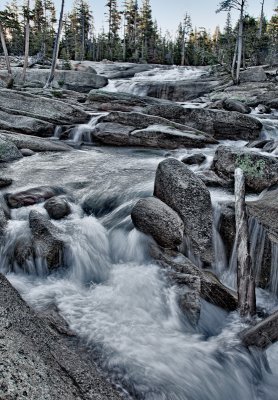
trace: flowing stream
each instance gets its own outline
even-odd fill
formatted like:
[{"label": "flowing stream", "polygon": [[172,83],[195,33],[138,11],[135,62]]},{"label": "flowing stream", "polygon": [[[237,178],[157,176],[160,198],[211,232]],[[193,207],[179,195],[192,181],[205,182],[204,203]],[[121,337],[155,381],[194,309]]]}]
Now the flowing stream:
[{"label": "flowing stream", "polygon": [[[203,301],[200,322],[194,329],[179,308],[177,300],[177,288],[168,282],[163,271],[147,255],[148,238],[134,229],[130,217],[132,206],[138,199],[152,194],[156,167],[160,161],[171,155],[179,159],[186,155],[201,151],[184,149],[175,151],[101,147],[89,147],[67,153],[55,154],[37,154],[30,159],[25,158],[8,166],[7,173],[14,181],[12,188],[13,192],[41,185],[57,185],[64,188],[72,209],[72,214],[60,221],[54,222],[63,232],[66,245],[66,268],[49,275],[44,265],[37,260],[25,265],[25,273],[14,263],[12,273],[9,258],[19,238],[29,239],[28,215],[32,208],[46,214],[42,204],[13,210],[9,224],[6,244],[1,249],[1,269],[26,300],[37,310],[42,310],[54,305],[76,333],[92,350],[96,362],[107,374],[108,378],[124,387],[127,398],[158,400],[276,400],[278,389],[278,344],[272,346],[266,355],[242,350],[237,335],[244,327],[236,312],[229,314]],[[218,254],[214,269],[221,276],[228,263],[217,227],[219,216],[219,201],[233,199],[232,195],[218,189],[211,192],[215,215],[215,248]],[[266,291],[258,290],[259,305],[269,311],[277,309],[277,298]],[[81,206],[89,194],[99,212],[94,216],[85,215]],[[201,150],[207,157],[207,162],[193,170],[207,168],[214,154],[215,145]],[[272,284],[277,288],[278,276],[277,272],[278,252],[275,247],[274,251]],[[263,240],[263,234],[257,226],[251,226],[255,240]],[[84,133],[83,127],[75,130],[72,140],[78,141]],[[84,129],[90,133],[96,118]],[[238,142],[239,147],[245,143]]]}]

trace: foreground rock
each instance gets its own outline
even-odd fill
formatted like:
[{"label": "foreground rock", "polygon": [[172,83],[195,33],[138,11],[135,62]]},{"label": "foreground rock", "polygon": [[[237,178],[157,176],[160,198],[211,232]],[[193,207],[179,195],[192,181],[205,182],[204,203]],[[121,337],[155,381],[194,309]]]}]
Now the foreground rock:
[{"label": "foreground rock", "polygon": [[139,200],[132,210],[131,217],[136,228],[146,234],[152,236],[159,245],[166,248],[174,249],[181,244],[183,239],[184,225],[179,215],[164,203],[158,199],[153,197]]},{"label": "foreground rock", "polygon": [[16,160],[17,160],[23,157],[22,155],[16,146],[11,142],[0,138],[0,163],[10,162]]},{"label": "foreground rock", "polygon": [[160,249],[154,246],[151,250],[152,256],[156,259],[159,264],[169,270],[172,277],[176,280],[178,284],[188,285],[188,279],[195,277],[200,278],[200,297],[210,303],[222,308],[227,311],[234,311],[237,307],[237,299],[236,294],[227,288],[219,281],[215,275],[208,271],[199,269],[188,259],[179,253]]},{"label": "foreground rock", "polygon": [[4,276],[0,274],[0,284],[1,288],[0,295],[0,344],[2,355],[0,369],[0,398],[4,400],[12,399],[49,400],[59,399],[64,400],[109,400],[114,400],[122,398],[103,377],[89,359],[85,359],[80,356],[80,348],[71,346],[68,338],[70,329],[60,329],[61,323],[57,324],[57,319],[41,318],[26,304]]},{"label": "foreground rock", "polygon": [[[47,140],[43,138],[39,138],[35,136],[21,134],[19,133],[3,131],[0,130],[0,139],[13,143],[19,150],[27,149],[30,151],[36,152],[59,151],[63,152],[67,151],[71,151],[72,149],[71,147],[63,143],[57,141],[53,141]],[[33,153],[29,153],[30,156]]]},{"label": "foreground rock", "polygon": [[25,191],[18,192],[14,193],[9,193],[5,194],[5,199],[7,203],[10,208],[17,208],[24,207],[40,203],[50,198],[65,193],[61,188],[57,187],[42,186],[40,187],[32,188]]},{"label": "foreground rock", "polygon": [[212,208],[210,194],[204,183],[190,170],[182,163],[175,159],[170,158],[161,162],[158,166],[155,180],[154,195],[165,203],[179,214],[184,223],[185,229],[185,233],[192,243],[194,253],[204,262],[211,263],[213,259],[212,240]]},{"label": "foreground rock", "polygon": [[53,197],[46,201],[46,202],[44,206],[48,213],[50,217],[51,218],[57,220],[61,219],[67,216],[71,213],[71,209],[69,204],[65,199],[58,197]]},{"label": "foreground rock", "polygon": [[223,146],[219,146],[215,154],[212,166],[212,169],[221,177],[228,180],[233,179],[235,168],[238,167],[242,168],[245,174],[247,187],[255,192],[259,192],[278,182],[278,162],[277,158],[269,156],[265,156],[245,148],[244,149],[235,147]]},{"label": "foreground rock", "polygon": [[189,156],[184,157],[181,161],[185,164],[190,165],[199,165],[203,163],[206,159],[206,156],[200,153],[196,153]]},{"label": "foreground rock", "polygon": [[258,138],[262,128],[261,122],[250,116],[235,112],[229,112],[220,110],[216,110],[196,108],[186,108],[176,105],[169,106],[165,105],[161,105],[157,106],[149,106],[144,112],[166,118],[177,123],[183,124],[211,135],[216,139],[228,139],[235,140],[239,139],[248,140],[253,140]]},{"label": "foreground rock", "polygon": [[20,91],[1,89],[0,92],[0,100],[1,118],[4,122],[4,126],[0,124],[4,130],[10,130],[30,134],[45,136],[52,136],[56,125],[69,125],[88,122],[90,116],[84,111],[77,107],[60,101],[47,98]]},{"label": "foreground rock", "polygon": [[98,122],[95,129],[91,134],[94,140],[103,144],[122,146],[141,146],[173,149],[181,147],[203,147],[208,144],[217,143],[211,136],[190,127],[172,122],[163,118],[134,112],[130,113],[118,112],[112,112],[107,115],[101,117]]},{"label": "foreground rock", "polygon": [[60,267],[63,266],[63,259],[64,243],[62,239],[62,234],[55,225],[54,225],[42,214],[36,211],[32,210],[29,216],[29,225],[31,230],[33,242],[34,251],[34,255],[36,259],[40,259],[45,260],[47,268],[51,271]]}]

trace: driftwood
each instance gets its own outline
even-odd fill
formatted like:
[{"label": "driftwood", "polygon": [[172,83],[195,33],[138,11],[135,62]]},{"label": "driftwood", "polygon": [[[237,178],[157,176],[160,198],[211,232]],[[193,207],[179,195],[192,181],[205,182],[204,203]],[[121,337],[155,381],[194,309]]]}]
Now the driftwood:
[{"label": "driftwood", "polygon": [[239,167],[235,171],[235,201],[236,223],[236,232],[237,254],[238,263],[237,274],[238,296],[239,307],[240,315],[244,317],[253,316],[256,312],[255,282],[250,255],[248,232],[248,224],[245,200],[245,180],[243,172]]},{"label": "driftwood", "polygon": [[244,331],[240,335],[243,344],[248,347],[253,346],[259,348],[263,350],[272,344],[278,341],[278,311],[264,320],[258,324]]}]

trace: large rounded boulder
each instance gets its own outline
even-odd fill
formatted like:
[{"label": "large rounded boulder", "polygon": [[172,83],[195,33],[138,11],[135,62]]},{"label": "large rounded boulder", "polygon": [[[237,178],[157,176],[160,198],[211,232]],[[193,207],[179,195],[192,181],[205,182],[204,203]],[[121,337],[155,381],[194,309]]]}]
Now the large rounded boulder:
[{"label": "large rounded boulder", "polygon": [[155,181],[154,195],[161,200],[178,213],[184,223],[186,236],[188,237],[192,245],[193,251],[198,258],[207,263],[211,263],[213,259],[212,238],[212,208],[210,194],[204,183],[189,169],[181,162],[173,158],[169,158],[160,163],[157,169]]},{"label": "large rounded boulder", "polygon": [[177,213],[160,200],[154,197],[139,200],[132,210],[131,217],[136,228],[146,234],[152,236],[155,241],[161,246],[170,249],[174,249],[182,243],[183,238],[184,226],[183,222]]}]

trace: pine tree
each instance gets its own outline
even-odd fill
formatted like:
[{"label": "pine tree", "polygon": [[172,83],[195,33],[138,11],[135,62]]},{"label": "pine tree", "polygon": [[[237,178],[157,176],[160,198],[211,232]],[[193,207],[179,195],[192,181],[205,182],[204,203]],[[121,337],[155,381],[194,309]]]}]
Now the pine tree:
[{"label": "pine tree", "polygon": [[152,16],[152,10],[150,4],[150,0],[143,0],[142,6],[140,10],[139,19],[139,27],[141,46],[141,59],[144,61],[148,62],[149,58],[149,54],[150,42],[154,32],[154,26]]},{"label": "pine tree", "polygon": [[121,21],[121,14],[118,9],[118,7],[117,0],[108,0],[106,6],[108,9],[107,15],[108,17],[108,31],[109,53],[109,57],[112,61],[113,60],[115,59],[117,54],[119,54],[119,48],[120,40],[119,33]]}]

